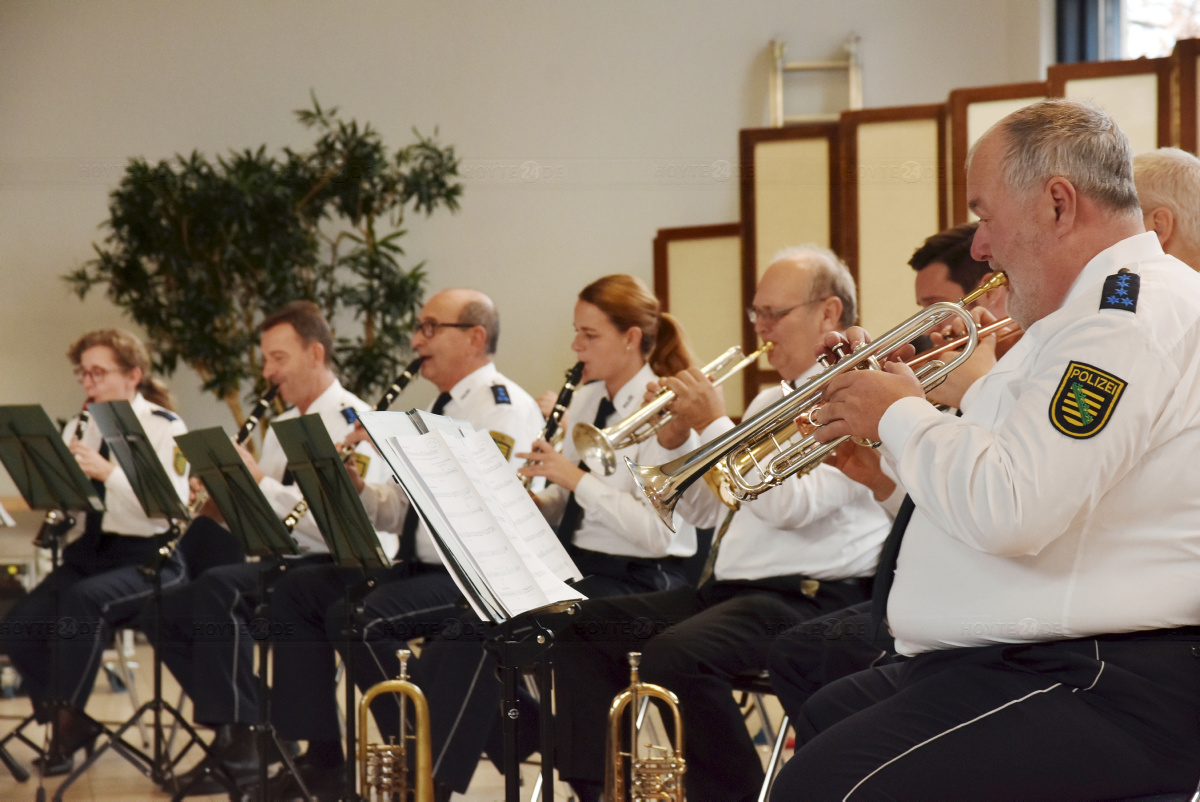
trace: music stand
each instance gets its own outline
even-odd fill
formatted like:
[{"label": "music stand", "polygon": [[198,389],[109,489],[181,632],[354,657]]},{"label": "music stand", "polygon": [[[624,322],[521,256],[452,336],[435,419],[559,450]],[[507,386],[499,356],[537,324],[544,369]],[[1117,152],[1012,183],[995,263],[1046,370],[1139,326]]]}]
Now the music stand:
[{"label": "music stand", "polygon": [[[159,634],[162,585],[162,570],[182,532],[181,524],[188,520],[188,512],[162,465],[129,401],[91,403],[88,408],[94,422],[100,429],[111,456],[123,470],[140,505],[148,518],[164,518],[170,527],[151,563],[142,569],[152,582],[151,603],[155,605],[156,641]],[[94,764],[109,746],[158,785],[164,785],[172,774],[174,763],[164,748],[162,712],[169,712],[195,743],[202,743],[198,734],[177,709],[163,700],[161,683],[162,663],[156,650],[153,665],[153,697],[137,709],[132,716],[111,733],[105,728],[109,739],[64,780],[55,793],[54,800],[59,802],[67,788]],[[121,738],[125,731],[137,725],[146,711],[153,711],[154,750],[150,756]]]},{"label": "music stand", "polygon": [[357,799],[356,774],[352,769],[357,757],[357,745],[354,670],[354,617],[364,598],[376,585],[376,579],[368,575],[369,570],[384,570],[391,564],[380,544],[339,453],[335,447],[319,415],[312,414],[274,423],[274,430],[288,458],[288,467],[301,491],[336,564],[341,567],[357,568],[363,571],[364,579],[358,583],[346,586],[344,634],[346,639],[345,666],[345,687],[347,762],[345,782],[345,799]]},{"label": "music stand", "polygon": [[[191,467],[191,475],[200,479],[226,522],[247,555],[273,560],[273,567],[258,574],[258,601],[255,617],[269,620],[269,592],[271,583],[286,569],[284,556],[300,554],[300,550],[284,524],[272,508],[240,456],[222,429],[213,428],[180,435],[176,441]],[[269,750],[273,745],[283,757],[286,771],[291,772],[303,786],[289,752],[284,748],[270,722],[268,676],[270,642],[268,638],[258,639],[259,667],[258,678],[259,704],[259,722],[255,727],[260,754],[259,775],[260,795],[265,795],[266,789]],[[233,796],[240,791],[234,778],[223,770],[213,776]],[[186,787],[176,789],[175,800],[184,797],[193,785],[205,779],[202,774]]]},{"label": "music stand", "polygon": [[[62,440],[62,436],[40,405],[10,405],[0,407],[0,458],[30,508],[47,510],[47,518],[38,536],[51,551],[51,570],[58,566],[62,536],[75,525],[72,512],[103,512],[105,507],[94,487]],[[23,734],[24,729],[36,718],[32,713],[0,740],[0,760],[19,783],[27,781],[30,773],[8,753],[7,746],[12,739],[20,740],[40,755],[44,751]],[[55,684],[54,698],[58,697],[57,637],[52,643],[52,673]],[[6,525],[14,525],[5,512]]]}]

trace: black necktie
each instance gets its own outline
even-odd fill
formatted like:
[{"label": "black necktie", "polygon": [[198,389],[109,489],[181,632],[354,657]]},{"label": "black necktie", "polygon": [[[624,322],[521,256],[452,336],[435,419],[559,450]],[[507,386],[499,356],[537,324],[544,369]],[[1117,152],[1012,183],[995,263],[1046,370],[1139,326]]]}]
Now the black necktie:
[{"label": "black necktie", "polygon": [[[411,503],[403,523],[398,550],[395,556],[399,560],[410,565],[414,562],[416,554],[416,535],[419,519],[419,515]],[[431,413],[441,415],[452,398],[448,392],[443,392],[436,399],[431,409]]]},{"label": "black necktie", "polygon": [[[582,510],[576,499],[574,491],[568,498],[562,519],[556,531],[557,536],[564,545],[570,548],[572,544],[574,534],[578,528],[582,518]],[[616,409],[609,398],[603,396],[593,423],[598,428],[603,428],[609,417]],[[582,460],[577,466],[586,472],[591,471]]]},{"label": "black necktie", "polygon": [[[102,533],[102,524],[103,512],[89,511],[85,517],[85,528],[84,533],[88,535],[98,535]],[[105,483],[92,478],[91,482],[99,498],[103,503],[106,495]],[[102,441],[98,452],[102,458],[107,459],[110,452],[106,441]]]},{"label": "black necktie", "polygon": [[893,583],[898,554],[903,536],[915,509],[915,504],[909,495],[905,495],[890,531],[881,549],[880,557],[873,585],[872,598],[872,615],[873,631],[878,632],[881,625],[886,618],[888,597]]}]

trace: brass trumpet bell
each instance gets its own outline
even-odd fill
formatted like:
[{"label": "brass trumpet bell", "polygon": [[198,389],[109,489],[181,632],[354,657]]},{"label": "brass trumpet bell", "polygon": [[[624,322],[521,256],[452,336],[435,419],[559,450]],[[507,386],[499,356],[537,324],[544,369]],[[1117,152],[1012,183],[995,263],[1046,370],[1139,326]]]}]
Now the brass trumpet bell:
[{"label": "brass trumpet bell", "polygon": [[[607,476],[612,475],[617,467],[617,451],[640,443],[655,435],[673,416],[666,408],[675,400],[675,393],[664,390],[657,397],[623,420],[603,429],[585,422],[578,423],[573,429],[572,438],[581,459],[591,471]],[[772,347],[770,342],[747,357],[740,346],[733,346],[700,370],[717,386],[743,369]]]}]

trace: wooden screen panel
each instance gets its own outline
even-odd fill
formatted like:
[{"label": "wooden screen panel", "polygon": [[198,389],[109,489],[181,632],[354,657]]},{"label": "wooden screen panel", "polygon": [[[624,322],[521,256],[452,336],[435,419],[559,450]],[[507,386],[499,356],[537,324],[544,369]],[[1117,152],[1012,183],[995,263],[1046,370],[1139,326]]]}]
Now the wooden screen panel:
[{"label": "wooden screen panel", "polygon": [[1047,72],[1051,96],[1091,101],[1108,112],[1128,136],[1135,154],[1145,152],[1171,144],[1171,80],[1172,60],[1168,58],[1052,65]]},{"label": "wooden screen panel", "polygon": [[1175,113],[1172,120],[1172,141],[1177,147],[1195,154],[1200,152],[1200,143],[1198,133],[1200,126],[1200,82],[1196,79],[1200,71],[1200,39],[1188,39],[1177,41],[1172,57],[1174,64],[1172,88],[1173,109]]},{"label": "wooden screen panel", "polygon": [[838,250],[858,280],[859,323],[874,333],[884,332],[915,312],[912,271],[905,264],[924,239],[945,227],[946,211],[943,166],[945,123],[945,105],[940,104],[844,112],[840,119],[845,182],[843,190],[843,243]]},{"label": "wooden screen panel", "polygon": [[[742,257],[741,224],[730,224],[659,229],[654,241],[655,292],[665,309],[680,321],[699,360],[705,364],[730,347],[742,343],[744,308],[748,303],[742,296]],[[727,413],[732,417],[740,418],[748,401],[741,381],[732,378],[724,384]]]},{"label": "wooden screen panel", "polygon": [[950,212],[949,226],[965,223],[969,218],[965,193],[966,179],[966,158],[970,147],[994,124],[1017,109],[1046,98],[1050,89],[1046,81],[959,89],[951,91],[948,101],[948,179],[948,201]]},{"label": "wooden screen panel", "polygon": [[[743,297],[752,300],[758,277],[779,249],[790,246],[813,244],[835,249],[842,240],[840,228],[841,186],[836,174],[840,164],[839,125],[832,122],[763,129],[743,129],[739,135],[741,173],[740,186]],[[765,359],[743,371],[746,397],[752,398],[762,385],[778,381],[778,374],[770,368]],[[751,323],[743,318],[743,347],[749,352],[757,348],[757,337]]]}]

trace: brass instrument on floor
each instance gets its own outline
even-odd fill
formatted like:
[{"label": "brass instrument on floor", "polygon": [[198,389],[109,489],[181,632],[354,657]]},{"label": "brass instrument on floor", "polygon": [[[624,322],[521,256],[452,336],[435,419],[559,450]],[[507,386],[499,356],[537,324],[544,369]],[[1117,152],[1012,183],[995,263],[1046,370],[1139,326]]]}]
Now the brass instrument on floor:
[{"label": "brass instrument on floor", "polygon": [[[683,724],[678,700],[674,693],[657,685],[641,682],[639,676],[640,652],[630,652],[628,656],[631,672],[631,685],[614,698],[609,710],[606,749],[605,792],[604,799],[610,802],[626,800],[625,774],[627,758],[629,762],[629,798],[634,802],[654,800],[673,800],[683,802],[686,764],[683,754]],[[638,720],[643,698],[660,699],[673,712],[675,739],[674,746],[646,745],[644,756],[640,745]],[[622,728],[626,713],[629,718],[629,750],[622,751]]]},{"label": "brass instrument on floor", "polygon": [[[367,690],[360,701],[358,715],[358,735],[359,793],[364,800],[409,799],[410,790],[416,802],[434,802],[431,735],[428,704],[422,691],[410,681],[407,672],[407,662],[411,655],[410,650],[404,649],[397,652],[401,667],[397,679],[380,682]],[[386,744],[369,742],[368,723],[370,703],[381,694],[399,695],[401,732],[398,741]],[[407,705],[410,701],[413,707],[414,725],[412,733],[408,732]],[[409,744],[411,740],[415,749],[415,765],[413,773],[409,771]]]},{"label": "brass instrument on floor", "polygon": [[[934,303],[872,342],[863,344],[848,353],[840,346],[833,349],[838,358],[833,364],[824,356],[819,360],[824,370],[738,426],[704,446],[660,466],[641,466],[625,458],[636,483],[665,524],[674,531],[671,512],[684,490],[715,466],[730,497],[739,501],[751,500],[793,475],[803,475],[813,469],[849,437],[842,437],[823,444],[815,441],[808,417],[820,404],[829,381],[851,370],[868,369],[880,370],[887,357],[907,343],[958,316],[968,331],[962,351],[947,363],[934,360],[921,365],[916,372],[924,390],[933,389],[970,357],[978,343],[979,329],[966,307],[988,292],[1008,283],[1004,273],[996,273],[990,280],[957,302]],[[798,418],[809,423],[803,433],[797,423]]]},{"label": "brass instrument on floor", "polygon": [[[75,524],[76,520],[67,510],[49,510],[44,517],[42,524],[33,541],[33,545],[38,548],[51,548],[54,540],[63,537]],[[90,418],[86,400],[78,416],[72,439],[72,443],[81,441],[86,433]]]},{"label": "brass instrument on floor", "polygon": [[[271,385],[263,396],[259,398],[249,415],[236,434],[234,441],[238,446],[243,445],[253,432],[257,428],[268,411],[278,391],[277,385]],[[194,519],[209,500],[209,493],[201,486],[196,492],[192,501],[188,506],[189,519]]]},{"label": "brass instrument on floor", "polygon": [[[565,380],[539,439],[554,443],[556,435],[560,433],[559,426],[581,378],[584,367],[584,362],[577,362],[566,374]],[[528,476],[522,478],[522,484],[527,491],[530,487],[535,477]]]},{"label": "brass instrument on floor", "polygon": [[[608,476],[613,474],[617,466],[616,451],[644,441],[657,433],[674,416],[666,408],[675,400],[675,393],[664,389],[657,397],[623,420],[602,430],[589,423],[581,422],[574,427],[572,437],[581,459],[592,470]],[[732,347],[701,369],[716,387],[773,348],[770,342],[748,356],[744,356],[741,346]]]}]

